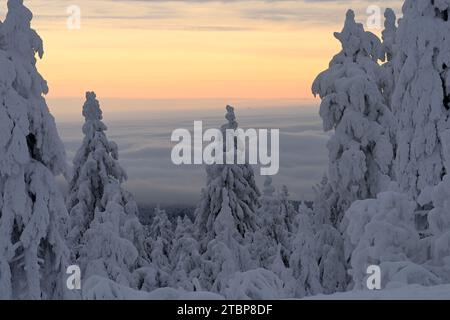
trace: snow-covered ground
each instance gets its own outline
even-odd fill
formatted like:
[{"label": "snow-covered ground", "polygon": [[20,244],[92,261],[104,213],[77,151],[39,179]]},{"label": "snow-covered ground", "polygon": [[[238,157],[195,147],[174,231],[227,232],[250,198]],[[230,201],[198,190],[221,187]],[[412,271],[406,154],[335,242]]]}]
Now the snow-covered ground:
[{"label": "snow-covered ground", "polygon": [[[170,288],[166,288],[158,289],[149,293],[133,290],[126,287],[120,286],[113,282],[99,277],[93,277],[88,279],[84,286],[83,295],[83,299],[100,299],[139,300],[222,300],[226,298],[216,294],[207,292],[199,292],[191,293]],[[429,287],[425,287],[417,285],[411,285],[398,288],[379,290],[358,290],[330,295],[318,295],[302,299],[305,300],[450,300],[450,285],[442,285]]]},{"label": "snow-covered ground", "polygon": [[443,285],[428,287],[424,287],[417,285],[412,285],[399,288],[369,291],[353,291],[342,293],[338,293],[331,295],[321,295],[305,298],[305,300],[450,300],[450,285]]}]

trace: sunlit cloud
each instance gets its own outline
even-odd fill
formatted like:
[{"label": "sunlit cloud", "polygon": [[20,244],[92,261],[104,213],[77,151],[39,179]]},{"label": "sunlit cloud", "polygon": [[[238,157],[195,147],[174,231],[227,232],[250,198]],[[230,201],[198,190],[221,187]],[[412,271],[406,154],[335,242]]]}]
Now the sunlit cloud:
[{"label": "sunlit cloud", "polygon": [[[339,49],[339,44],[333,37],[333,32],[341,28],[346,10],[351,7],[356,11],[359,20],[364,23],[368,18],[367,7],[379,4],[381,10],[389,6],[400,12],[401,1],[358,1],[278,0],[214,1],[191,0],[177,1],[149,0],[145,1],[109,0],[34,0],[25,2],[32,10],[35,16],[33,25],[44,39],[46,54],[38,66],[50,85],[52,97],[81,97],[86,90],[95,90],[102,96],[128,98],[213,98],[221,97],[258,98],[289,98],[312,99],[310,87],[315,75],[327,67],[328,61]],[[80,9],[80,29],[67,27],[71,17],[67,9],[72,4]],[[0,13],[5,13],[6,1],[0,1]],[[371,30],[378,34],[381,29]]]}]

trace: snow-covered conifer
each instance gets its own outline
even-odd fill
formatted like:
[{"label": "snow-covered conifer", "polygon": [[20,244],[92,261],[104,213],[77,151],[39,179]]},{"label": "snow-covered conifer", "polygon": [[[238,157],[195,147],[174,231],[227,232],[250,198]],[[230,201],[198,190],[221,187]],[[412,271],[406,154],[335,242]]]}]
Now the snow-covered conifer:
[{"label": "snow-covered conifer", "polygon": [[[382,48],[384,56],[382,60],[384,62],[381,66],[385,69],[386,73],[381,85],[384,98],[388,107],[392,111],[392,95],[395,89],[395,79],[393,61],[396,51],[396,39],[397,27],[396,23],[397,19],[395,13],[392,9],[389,8],[385,10],[384,17],[385,15],[384,29],[382,32]],[[395,138],[396,130],[396,126],[395,119],[392,119],[391,125],[387,128],[391,135],[391,141],[395,148],[396,144]]]},{"label": "snow-covered conifer", "polygon": [[406,0],[403,9],[403,17],[399,23],[396,39],[396,52],[393,64],[395,75],[395,89],[392,100],[392,107],[398,123],[397,140],[398,147],[395,167],[397,181],[402,189],[415,199],[419,196],[421,192],[440,183],[444,175],[449,172],[445,169],[444,162],[442,135],[444,131],[450,128],[448,120],[450,107],[450,82],[448,69],[450,65],[450,57],[448,12],[450,5],[449,1],[422,0],[424,1]]},{"label": "snow-covered conifer", "polygon": [[57,132],[54,120],[49,111],[44,96],[48,91],[47,84],[36,68],[36,52],[41,59],[43,55],[43,44],[41,39],[31,27],[32,14],[23,4],[23,0],[9,0],[7,17],[0,27],[0,189],[0,299],[60,299],[68,296],[65,285],[65,272],[69,262],[70,254],[64,239],[66,235],[67,211],[62,197],[56,185],[54,176],[65,172],[66,164],[64,148]]},{"label": "snow-covered conifer", "polygon": [[450,282],[450,216],[449,212],[450,206],[450,178],[447,174],[441,183],[432,189],[431,197],[433,206],[433,208],[428,215],[429,232],[431,236],[427,239],[429,242],[428,248],[430,253],[428,267],[436,272],[441,278],[443,283],[447,283]]},{"label": "snow-covered conifer", "polygon": [[407,195],[396,191],[387,191],[378,195],[377,199],[372,199],[355,202],[347,212],[342,224],[346,237],[345,249],[346,257],[350,260],[351,266],[350,274],[352,275],[354,288],[359,289],[366,289],[367,268],[372,265],[380,266],[383,272],[383,286],[414,284],[427,285],[439,283],[438,277],[423,267],[424,257],[419,235],[415,228],[414,211],[417,203],[409,200]]},{"label": "snow-covered conifer", "polygon": [[312,230],[315,239],[317,256],[316,257],[319,270],[319,275],[320,281],[324,294],[331,294],[335,292],[344,291],[347,286],[347,275],[345,258],[344,253],[344,242],[342,234],[336,228],[332,223],[335,219],[332,218],[335,213],[334,209],[332,205],[335,201],[335,195],[325,176],[320,184],[315,188],[316,194],[312,210],[304,206],[299,208],[300,214],[306,214],[310,219]]},{"label": "snow-covered conifer", "polygon": [[148,259],[144,246],[145,236],[145,231],[138,219],[138,207],[131,194],[124,190],[121,185],[127,178],[125,170],[121,167],[118,161],[118,147],[114,142],[110,142],[104,132],[108,129],[102,121],[102,112],[98,101],[94,92],[87,92],[86,101],[83,107],[83,115],[85,119],[83,130],[85,137],[82,145],[78,151],[74,160],[74,171],[70,186],[68,204],[71,221],[70,228],[70,240],[74,255],[81,267],[85,278],[92,276],[101,276],[125,285],[132,283],[132,273],[136,268],[146,264]]},{"label": "snow-covered conifer", "polygon": [[182,288],[189,291],[201,291],[202,289],[199,280],[203,266],[203,259],[200,253],[200,247],[198,242],[193,236],[193,225],[189,217],[185,216],[184,218],[179,217],[177,221],[177,226],[175,232],[170,258],[172,265],[172,269],[171,286],[175,288]]},{"label": "snow-covered conifer", "polygon": [[252,261],[246,240],[240,233],[237,228],[231,205],[231,199],[229,196],[228,189],[224,187],[220,196],[222,200],[221,210],[215,219],[213,225],[215,238],[207,244],[206,252],[203,254],[204,262],[204,269],[200,278],[203,288],[224,294],[229,282],[237,272],[243,272],[253,269],[256,264]]},{"label": "snow-covered conifer", "polygon": [[[226,193],[229,198],[229,204],[233,220],[233,224],[241,237],[245,237],[256,229],[256,210],[259,206],[258,201],[260,194],[255,182],[253,168],[249,165],[227,164],[221,165],[217,164],[206,167],[207,175],[207,187],[203,190],[201,200],[196,212],[196,235],[204,248],[212,239],[216,238],[214,224],[217,217],[222,210],[223,199],[222,198],[224,187],[227,191]],[[226,130],[236,130],[238,127],[233,107],[227,105],[227,113],[226,118],[229,122],[222,127],[224,137],[226,137]],[[236,142],[234,147],[237,148]]]},{"label": "snow-covered conifer", "polygon": [[317,252],[317,258],[320,275],[320,281],[324,294],[330,294],[343,291],[347,288],[347,274],[344,250],[344,242],[342,234],[334,227],[328,223],[321,226],[315,237]]},{"label": "snow-covered conifer", "polygon": [[165,210],[163,210],[158,206],[155,210],[153,219],[152,223],[149,227],[149,242],[147,242],[147,246],[149,246],[149,251],[152,251],[152,241],[155,240],[160,239],[162,245],[162,249],[165,256],[168,260],[169,258],[174,238],[174,232],[172,223],[169,219]]},{"label": "snow-covered conifer", "polygon": [[273,272],[283,283],[284,293],[287,298],[291,298],[295,297],[296,293],[296,288],[297,284],[293,274],[293,270],[286,265],[286,260],[282,253],[282,247],[280,244],[275,255],[271,257],[272,259],[270,266],[267,269]]},{"label": "snow-covered conifer", "polygon": [[[128,209],[126,195],[118,182],[111,182],[105,186],[102,202],[103,210],[96,209],[94,215],[94,219],[91,223],[88,230],[83,234],[82,245],[79,261],[86,279],[92,276],[100,276],[114,281],[122,285],[129,286],[132,282],[132,273],[138,266],[139,252],[133,241],[136,219],[134,210],[130,211]],[[130,223],[134,225],[130,227]]]},{"label": "snow-covered conifer", "polygon": [[318,76],[313,85],[313,93],[320,96],[322,100],[320,112],[326,131],[334,130],[334,134],[328,143],[329,157],[329,182],[337,196],[337,203],[333,206],[337,213],[335,224],[339,223],[346,209],[356,200],[375,196],[390,180],[393,157],[393,148],[391,144],[388,128],[392,121],[392,116],[382,93],[382,85],[386,76],[386,71],[376,62],[383,57],[382,43],[374,34],[364,31],[362,24],[356,23],[354,13],[350,9],[348,13],[343,31],[334,35],[342,43],[342,51],[332,59],[329,69]]},{"label": "snow-covered conifer", "polygon": [[388,63],[393,60],[395,53],[395,45],[397,28],[396,23],[397,19],[395,13],[391,8],[386,9],[384,14],[385,18],[384,29],[382,33],[382,38],[383,42],[382,44],[384,53],[386,54],[386,60]]},{"label": "snow-covered conifer", "polygon": [[296,229],[295,228],[298,212],[297,211],[292,203],[289,198],[290,197],[290,193],[288,187],[284,185],[279,193],[278,197],[279,197],[281,205],[281,215],[284,219],[285,226],[290,233],[295,233]]},{"label": "snow-covered conifer", "polygon": [[263,194],[260,200],[261,206],[257,211],[257,215],[259,227],[253,234],[252,245],[252,255],[258,259],[260,267],[268,269],[278,252],[279,247],[285,265],[288,265],[292,247],[292,231],[296,214],[296,210],[290,202],[288,198],[289,195],[287,187],[283,187],[283,190],[279,194],[275,194],[275,189],[272,185],[272,178],[267,176],[264,185]]},{"label": "snow-covered conifer", "polygon": [[308,215],[304,213],[300,213],[297,217],[298,230],[293,242],[293,252],[289,264],[293,272],[293,276],[296,280],[295,292],[295,296],[299,298],[306,297],[304,296],[318,294],[322,292],[322,287],[320,281],[320,272],[317,259],[317,248],[313,231],[310,219]]},{"label": "snow-covered conifer", "polygon": [[70,190],[68,194],[67,206],[70,214],[71,222],[70,240],[76,256],[78,256],[81,243],[84,234],[94,219],[95,211],[105,209],[102,205],[102,200],[104,196],[104,189],[112,179],[120,183],[126,180],[126,174],[119,164],[118,159],[117,145],[113,142],[108,141],[106,134],[107,126],[102,122],[103,116],[99,103],[94,92],[86,92],[86,101],[82,112],[86,122],[83,126],[84,140],[75,157],[73,163],[73,174],[70,184]]},{"label": "snow-covered conifer", "polygon": [[147,234],[144,246],[148,263],[137,270],[134,275],[134,282],[137,287],[143,290],[150,291],[163,287],[167,287],[171,283],[173,284],[176,278],[171,274],[173,266],[171,261],[172,253],[172,248],[175,242],[173,226],[167,215],[166,211],[157,206],[155,209],[152,223],[148,227]]}]

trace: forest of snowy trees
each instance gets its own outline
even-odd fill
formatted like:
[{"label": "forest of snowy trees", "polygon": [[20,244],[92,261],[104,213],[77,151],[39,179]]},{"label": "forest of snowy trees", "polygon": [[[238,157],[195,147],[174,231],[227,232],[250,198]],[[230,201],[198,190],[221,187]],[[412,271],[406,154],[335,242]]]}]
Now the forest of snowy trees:
[{"label": "forest of snowy trees", "polygon": [[[374,264],[382,269],[382,289],[419,285],[423,287],[450,284],[450,131],[450,0],[405,0],[402,18],[398,20],[391,9],[385,11],[385,27],[381,39],[356,22],[354,11],[348,11],[343,30],[334,36],[343,46],[312,85],[313,93],[321,98],[320,114],[325,131],[331,133],[328,144],[329,164],[326,175],[314,188],[316,195],[312,206],[293,206],[287,186],[276,191],[271,177],[267,177],[263,186],[257,186],[252,165],[206,165],[206,181],[193,220],[187,216],[171,221],[165,211],[158,207],[149,225],[140,222],[138,204],[122,185],[127,179],[126,171],[119,163],[118,146],[108,138],[100,104],[94,92],[88,92],[82,111],[85,122],[80,131],[80,146],[71,166],[67,164],[66,154],[44,97],[48,91],[47,84],[36,68],[37,57],[43,58],[43,41],[31,27],[32,14],[20,0],[9,0],[7,15],[0,28],[0,299],[170,299],[189,298],[264,299],[304,298],[310,296],[366,289],[367,268]],[[72,265],[80,266],[83,290],[68,290],[66,269]],[[238,119],[233,107],[227,105],[222,131],[239,128]],[[69,191],[65,195],[56,184],[56,177],[61,175],[68,181]]]}]

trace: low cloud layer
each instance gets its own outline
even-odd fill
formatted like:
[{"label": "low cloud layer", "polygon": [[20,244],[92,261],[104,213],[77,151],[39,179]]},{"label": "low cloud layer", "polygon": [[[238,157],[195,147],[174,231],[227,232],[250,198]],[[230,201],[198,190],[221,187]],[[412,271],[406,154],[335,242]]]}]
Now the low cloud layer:
[{"label": "low cloud layer", "polygon": [[[142,204],[194,204],[198,201],[201,190],[205,185],[205,171],[203,166],[174,166],[170,158],[172,146],[170,139],[172,131],[179,128],[193,129],[193,120],[203,120],[205,126],[217,128],[224,123],[224,110],[218,109],[199,110],[192,112],[169,111],[157,113],[138,112],[130,109],[123,112],[123,118],[119,121],[120,113],[105,110],[109,138],[119,145],[121,165],[127,170],[129,177],[126,186]],[[317,107],[298,106],[289,108],[258,108],[254,102],[255,108],[237,108],[237,114],[240,125],[244,128],[271,128],[280,129],[280,172],[274,179],[274,184],[279,187],[286,184],[291,191],[291,199],[311,199],[313,195],[313,186],[319,182],[326,169],[327,158],[326,143],[328,136],[323,133]],[[60,134],[66,146],[69,159],[72,159],[81,142],[81,117],[71,117],[72,121],[57,116]],[[257,176],[258,184],[262,186],[263,178]],[[246,103],[252,106],[252,101]],[[260,170],[254,170],[257,175]]]}]

